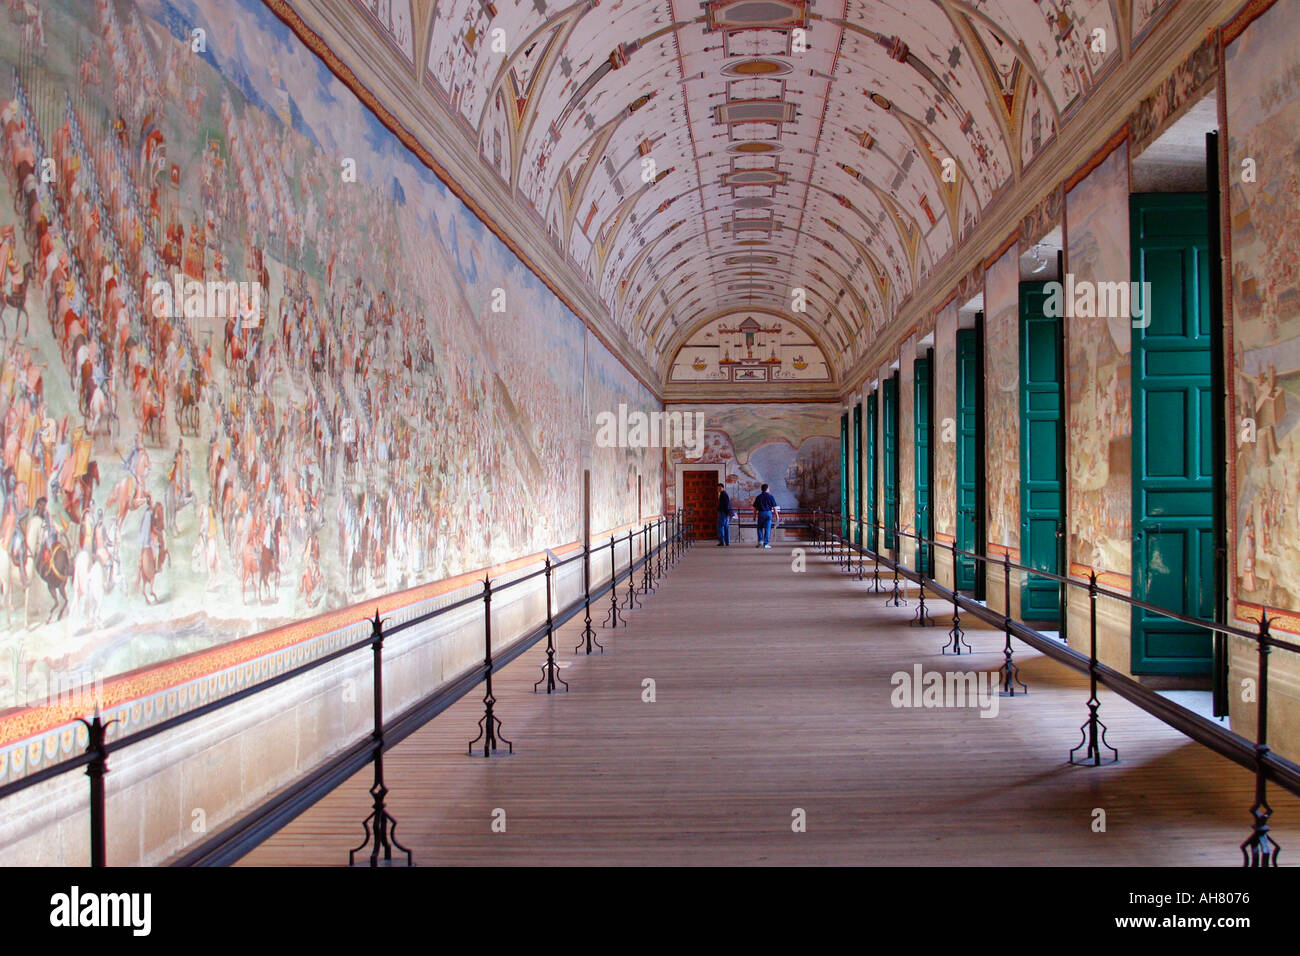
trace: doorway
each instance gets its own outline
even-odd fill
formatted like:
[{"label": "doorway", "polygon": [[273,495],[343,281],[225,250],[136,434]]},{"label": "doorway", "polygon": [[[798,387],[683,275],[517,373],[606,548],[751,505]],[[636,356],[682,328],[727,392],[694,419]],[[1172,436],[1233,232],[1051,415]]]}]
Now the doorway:
[{"label": "doorway", "polygon": [[877,498],[877,464],[878,390],[873,390],[867,399],[866,428],[866,514],[867,530],[866,547],[873,553],[878,552],[880,546],[879,539],[875,526],[878,521]]},{"label": "doorway", "polygon": [[[1061,576],[1064,563],[1064,480],[1063,357],[1062,318],[1058,315],[1048,315],[1044,306],[1048,296],[1045,282],[1020,282],[1021,465],[1021,548],[1025,566]],[[1053,579],[1027,573],[1021,589],[1021,617],[1026,620],[1063,623],[1061,585]]]},{"label": "doorway", "polygon": [[897,444],[899,415],[898,402],[899,374],[895,372],[882,383],[882,430],[883,472],[882,476],[883,504],[884,548],[889,551],[898,548],[899,465]]},{"label": "doorway", "polygon": [[932,438],[933,348],[927,350],[925,355],[914,360],[914,486],[916,515],[915,524],[917,537],[915,558],[917,570],[928,577],[934,577],[933,548],[928,542],[933,536],[932,472],[933,468]]},{"label": "doorway", "polygon": [[717,486],[722,480],[721,469],[689,469],[681,473],[682,506],[687,522],[693,527],[693,536],[697,541],[717,537],[717,509],[718,497]]},{"label": "doorway", "polygon": [[[1209,216],[1206,193],[1131,194],[1130,198],[1132,275],[1134,282],[1150,282],[1145,314],[1132,328],[1133,382],[1133,580],[1134,598],[1188,616],[1213,620],[1216,604],[1214,533],[1216,511],[1212,353],[1215,330],[1210,295]],[[1134,607],[1132,614],[1132,672],[1148,675],[1209,676],[1212,670],[1214,644],[1208,632]]]}]

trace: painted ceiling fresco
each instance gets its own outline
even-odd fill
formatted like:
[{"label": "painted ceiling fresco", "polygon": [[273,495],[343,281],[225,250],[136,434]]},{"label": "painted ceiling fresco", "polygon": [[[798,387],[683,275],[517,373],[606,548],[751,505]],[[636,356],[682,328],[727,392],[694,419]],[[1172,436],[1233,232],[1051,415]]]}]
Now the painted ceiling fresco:
[{"label": "painted ceiling fresco", "polygon": [[[1116,9],[1108,0],[592,0],[565,5],[548,0],[440,0],[414,18],[408,0],[352,0],[358,16],[405,60],[414,28],[427,30],[421,91],[438,99],[507,190],[535,213],[539,224],[587,278],[632,344],[661,366],[673,357],[668,345],[741,300],[777,313],[800,311],[840,369],[857,359],[907,297],[973,226],[984,208],[1033,160],[1120,57]],[[1159,4],[1146,2],[1130,28],[1145,27]]]}]

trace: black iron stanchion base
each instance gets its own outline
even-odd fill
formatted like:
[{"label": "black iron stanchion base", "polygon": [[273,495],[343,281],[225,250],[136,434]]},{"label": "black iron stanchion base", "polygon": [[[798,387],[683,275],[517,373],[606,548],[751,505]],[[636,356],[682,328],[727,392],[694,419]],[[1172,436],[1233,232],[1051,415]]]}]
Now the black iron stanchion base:
[{"label": "black iron stanchion base", "polygon": [[1267,803],[1257,804],[1250,810],[1255,822],[1251,837],[1240,845],[1243,855],[1243,865],[1247,867],[1277,867],[1281,848],[1271,836],[1268,821],[1272,813],[1271,807]]},{"label": "black iron stanchion base", "polygon": [[879,577],[878,568],[873,572],[872,585],[872,593],[880,593],[884,590],[881,586]]},{"label": "black iron stanchion base", "polygon": [[537,692],[539,686],[545,682],[546,686],[546,692],[549,694],[558,690],[557,683],[563,685],[564,691],[569,691],[569,684],[559,674],[559,665],[554,661],[552,652],[548,652],[548,660],[541,665],[542,677],[534,684],[533,693]]},{"label": "black iron stanchion base", "polygon": [[626,622],[622,616],[616,599],[613,599],[604,621],[601,626],[602,628],[626,626]]},{"label": "black iron stanchion base", "polygon": [[479,740],[483,740],[483,756],[487,758],[497,754],[499,750],[499,743],[507,744],[509,754],[513,754],[513,743],[500,733],[502,722],[493,713],[494,698],[487,698],[485,702],[486,708],[485,715],[478,720],[479,734],[468,745],[467,754],[473,756],[475,747]]},{"label": "black iron stanchion base", "polygon": [[1020,693],[1027,694],[1027,686],[1020,680],[1018,667],[1013,662],[1009,654],[1000,670],[1001,676],[1000,683],[1001,687],[1000,696],[1013,698],[1016,694],[1015,685],[1019,685],[1021,689]]},{"label": "black iron stanchion base", "polygon": [[936,622],[928,613],[926,607],[924,585],[921,581],[919,595],[919,604],[913,618],[909,623],[909,626],[918,627],[935,626]]},{"label": "black iron stanchion base", "polygon": [[949,640],[941,650],[941,654],[947,654],[950,648],[954,654],[959,655],[963,653],[963,645],[968,653],[973,653],[973,648],[965,639],[963,630],[960,624],[960,615],[955,613],[953,617],[953,625],[948,634]]},{"label": "black iron stanchion base", "polygon": [[[349,851],[349,866],[367,865],[371,867],[414,866],[412,851],[398,841],[395,834],[397,822],[386,810],[384,805],[387,789],[377,781],[370,789],[374,802],[374,811],[363,821],[364,839],[359,846]],[[373,848],[366,864],[357,864],[356,857],[373,839]],[[405,855],[405,863],[392,861],[394,848]]]},{"label": "black iron stanchion base", "polygon": [[907,602],[899,586],[899,579],[895,576],[892,591],[886,601],[884,606],[891,607],[897,607],[906,606]]},{"label": "black iron stanchion base", "polygon": [[591,655],[593,644],[603,654],[604,648],[596,639],[595,631],[592,625],[590,614],[590,608],[588,604],[585,610],[584,629],[578,644],[574,649],[574,653],[579,653],[585,645],[586,649],[586,654]]},{"label": "black iron stanchion base", "polygon": [[640,609],[642,606],[639,600],[635,587],[631,587],[622,605],[624,610],[629,610]]},{"label": "black iron stanchion base", "polygon": [[[1105,763],[1118,763],[1118,750],[1106,741],[1106,726],[1097,716],[1098,702],[1095,698],[1089,702],[1090,716],[1081,727],[1081,743],[1069,751],[1069,763],[1073,765],[1087,765],[1100,766]],[[1086,747],[1086,752],[1082,760],[1076,761],[1075,754]],[[1108,759],[1104,758],[1102,748],[1110,750],[1113,756]]]}]

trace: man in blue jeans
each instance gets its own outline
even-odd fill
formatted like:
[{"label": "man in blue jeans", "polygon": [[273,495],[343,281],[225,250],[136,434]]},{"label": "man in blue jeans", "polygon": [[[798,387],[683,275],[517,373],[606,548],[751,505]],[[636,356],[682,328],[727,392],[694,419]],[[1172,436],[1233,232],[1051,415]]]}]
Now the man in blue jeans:
[{"label": "man in blue jeans", "polygon": [[718,504],[718,546],[729,546],[729,523],[731,511],[731,502],[723,484],[719,483],[718,488],[719,495]]},{"label": "man in blue jeans", "polygon": [[753,505],[757,518],[758,542],[757,547],[770,548],[770,534],[776,503],[774,497],[768,492],[768,486],[765,482],[761,487],[761,494],[755,498]]}]

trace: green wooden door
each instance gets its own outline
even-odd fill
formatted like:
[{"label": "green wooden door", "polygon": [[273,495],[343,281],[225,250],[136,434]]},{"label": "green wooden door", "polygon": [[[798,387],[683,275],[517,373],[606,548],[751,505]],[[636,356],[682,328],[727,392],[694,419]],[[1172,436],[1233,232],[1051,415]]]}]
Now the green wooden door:
[{"label": "green wooden door", "polygon": [[878,399],[877,391],[867,397],[866,450],[866,497],[867,547],[874,552],[879,549],[879,538],[873,526],[878,520],[877,497],[877,457]]},{"label": "green wooden door", "polygon": [[[978,393],[982,390],[975,329],[961,329],[957,331],[956,349],[957,357],[956,486],[956,513],[955,544],[958,549],[976,553],[977,496],[981,493],[977,480],[979,448],[977,441],[978,419]],[[958,555],[955,562],[956,590],[973,590],[976,578],[975,559]]]},{"label": "green wooden door", "polygon": [[884,544],[886,550],[897,548],[899,469],[897,439],[899,413],[898,404],[898,375],[896,373],[883,382],[882,421],[883,465],[882,473]]},{"label": "green wooden door", "polygon": [[933,577],[933,547],[923,540],[933,538],[932,463],[932,436],[933,350],[927,350],[926,356],[914,360],[914,481],[916,516],[915,527],[919,539],[916,543],[916,568],[928,577]]},{"label": "green wooden door", "polygon": [[[1063,562],[1064,523],[1061,318],[1045,316],[1043,306],[1047,296],[1044,282],[1021,282],[1020,291],[1021,533],[1022,564],[1037,569],[1061,575]],[[1062,621],[1060,584],[1052,580],[1028,573],[1021,587],[1021,618],[1036,621]]]},{"label": "green wooden door", "polygon": [[[1133,281],[1151,283],[1147,314],[1132,330],[1133,420],[1133,592],[1136,599],[1186,615],[1212,620],[1215,610],[1213,457],[1212,348],[1207,207],[1204,194],[1135,194],[1129,198]],[[1131,668],[1135,674],[1209,675],[1212,663],[1212,640],[1207,632],[1133,608]]]},{"label": "green wooden door", "polygon": [[852,423],[853,441],[854,446],[853,469],[854,478],[853,482],[855,499],[853,513],[856,519],[853,530],[854,541],[860,546],[863,541],[863,537],[861,521],[863,517],[863,489],[862,480],[863,476],[862,435],[862,405],[859,403],[854,406]]},{"label": "green wooden door", "polygon": [[849,477],[848,468],[849,454],[848,413],[842,413],[840,420],[840,435],[841,439],[840,458],[839,512],[840,518],[840,534],[844,536],[847,532],[848,512],[847,506],[848,500],[848,481]]}]

